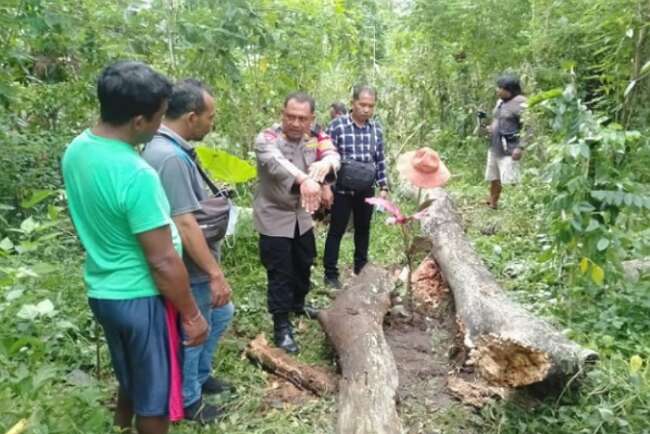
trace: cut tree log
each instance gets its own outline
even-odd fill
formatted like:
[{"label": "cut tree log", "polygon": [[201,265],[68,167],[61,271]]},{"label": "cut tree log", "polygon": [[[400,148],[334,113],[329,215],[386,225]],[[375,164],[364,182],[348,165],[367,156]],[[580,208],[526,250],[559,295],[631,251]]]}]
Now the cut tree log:
[{"label": "cut tree log", "polygon": [[464,336],[464,343],[469,351],[468,364],[474,364],[483,378],[494,385],[513,387],[533,385],[546,392],[560,389],[589,365],[597,362],[598,354],[582,347],[568,339],[547,322],[534,316],[520,305],[510,300],[474,250],[464,233],[460,218],[448,194],[439,188],[430,193],[431,205],[421,228],[432,240],[432,254],[452,292],[459,326]]},{"label": "cut tree log", "polygon": [[392,352],[384,337],[383,328],[383,319],[390,306],[390,294],[393,284],[388,272],[372,265],[367,265],[359,276],[338,294],[331,307],[319,313],[318,319],[338,355],[342,376],[339,382],[338,409],[336,432],[340,434],[395,434],[403,432],[401,422],[396,410],[396,392],[398,385],[398,372]]},{"label": "cut tree log", "polygon": [[283,350],[269,346],[263,334],[258,336],[248,344],[246,351],[247,356],[252,360],[258,363],[267,370],[287,380],[299,388],[304,390],[308,390],[319,396],[331,394],[336,391],[336,375],[325,368],[303,364],[295,360],[285,353]]}]

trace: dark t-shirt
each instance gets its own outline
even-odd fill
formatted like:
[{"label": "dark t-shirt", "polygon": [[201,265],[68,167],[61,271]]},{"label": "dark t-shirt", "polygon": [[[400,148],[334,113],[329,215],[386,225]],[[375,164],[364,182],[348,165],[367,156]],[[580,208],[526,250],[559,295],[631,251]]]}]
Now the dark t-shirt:
[{"label": "dark t-shirt", "polygon": [[[208,199],[208,192],[194,162],[181,147],[190,148],[189,144],[174,132],[163,125],[156,136],[145,147],[142,156],[158,173],[170,205],[172,217],[195,211],[201,208],[200,201]],[[183,259],[192,283],[201,283],[209,281],[209,277],[189,256],[184,248]],[[219,245],[208,245],[215,258],[219,259]]]},{"label": "dark t-shirt", "polygon": [[[521,146],[520,139],[521,121],[521,117],[526,99],[523,95],[518,95],[507,101],[499,100],[495,108],[491,126],[492,130],[491,137],[491,152],[498,157],[509,155],[515,147]],[[507,142],[507,150],[504,150],[504,137]]]}]

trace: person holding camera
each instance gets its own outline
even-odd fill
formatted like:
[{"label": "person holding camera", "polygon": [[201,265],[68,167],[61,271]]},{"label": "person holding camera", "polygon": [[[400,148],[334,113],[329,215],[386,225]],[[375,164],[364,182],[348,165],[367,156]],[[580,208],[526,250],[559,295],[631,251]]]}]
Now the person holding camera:
[{"label": "person holding camera", "polygon": [[388,184],[384,148],[383,133],[381,127],[372,119],[376,102],[376,90],[370,86],[358,85],[353,88],[352,104],[350,113],[337,118],[329,125],[328,132],[341,157],[342,162],[334,192],[334,200],[331,211],[331,220],[324,251],[325,284],[330,287],[340,288],[339,271],[337,266],[341,241],[346,229],[351,214],[353,215],[354,233],[354,273],[358,274],[367,263],[371,220],[373,207],[364,200],[374,195],[374,186],[378,185],[380,189],[380,196],[385,198],[388,194]]},{"label": "person holding camera", "polygon": [[[490,137],[490,147],[488,152],[485,176],[486,181],[490,182],[490,190],[487,205],[493,209],[497,209],[503,184],[517,184],[520,180],[520,161],[523,154],[523,144],[521,138],[522,123],[521,118],[526,99],[522,94],[519,78],[509,74],[498,77],[496,93],[499,98],[493,113],[493,120],[486,130]],[[477,115],[481,117],[481,111]]]}]

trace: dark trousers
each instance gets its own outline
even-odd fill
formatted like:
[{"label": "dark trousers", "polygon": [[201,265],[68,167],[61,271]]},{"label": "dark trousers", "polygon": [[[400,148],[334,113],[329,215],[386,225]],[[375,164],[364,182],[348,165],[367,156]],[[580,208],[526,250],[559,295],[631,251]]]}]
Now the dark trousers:
[{"label": "dark trousers", "polygon": [[364,192],[347,195],[335,193],[331,213],[331,220],[325,246],[324,259],[325,277],[330,278],[338,278],[339,271],[337,266],[341,240],[345,232],[351,212],[353,216],[354,234],[354,272],[358,274],[368,261],[368,253],[370,228],[373,206],[366,203],[365,199],[374,195],[373,189]]},{"label": "dark trousers", "polygon": [[316,253],[315,239],[313,229],[300,236],[297,224],[294,238],[276,237],[260,235],[259,245],[261,261],[267,271],[268,288],[267,293],[268,310],[272,314],[281,314],[300,311],[304,305],[305,298],[310,288],[310,272]]}]

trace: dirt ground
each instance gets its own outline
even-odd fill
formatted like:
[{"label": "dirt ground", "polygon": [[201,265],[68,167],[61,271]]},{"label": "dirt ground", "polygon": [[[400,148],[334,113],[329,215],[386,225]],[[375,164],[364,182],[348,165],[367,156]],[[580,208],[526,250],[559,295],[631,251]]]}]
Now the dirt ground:
[{"label": "dirt ground", "polygon": [[434,263],[424,261],[412,275],[415,312],[411,317],[390,314],[386,317],[384,333],[395,358],[399,374],[398,409],[406,432],[411,433],[442,434],[466,434],[473,433],[472,425],[473,413],[471,409],[464,406],[455,399],[447,387],[448,373],[457,371],[458,346],[457,337],[458,330],[454,317],[453,307],[449,291]]},{"label": "dirt ground", "polygon": [[[462,404],[454,397],[447,385],[449,374],[459,372],[458,360],[463,359],[463,355],[459,354],[458,333],[450,294],[435,265],[425,261],[412,276],[415,308],[403,311],[393,309],[385,318],[384,333],[393,353],[399,373],[399,387],[397,393],[397,406],[405,431],[410,434],[477,434],[474,422],[478,416],[471,407]],[[278,377],[270,377],[274,379],[268,386],[265,407],[269,409],[302,404],[307,400],[318,399],[310,393],[299,389]],[[416,312],[408,316],[399,313],[409,313],[412,309]]]}]

